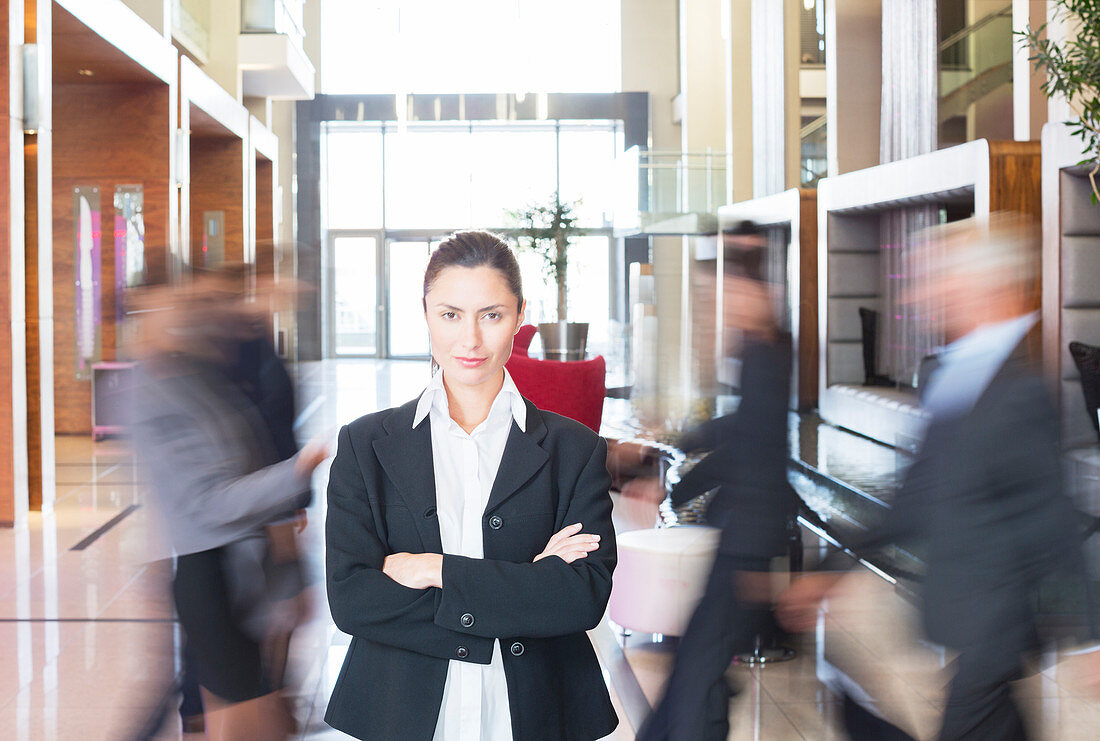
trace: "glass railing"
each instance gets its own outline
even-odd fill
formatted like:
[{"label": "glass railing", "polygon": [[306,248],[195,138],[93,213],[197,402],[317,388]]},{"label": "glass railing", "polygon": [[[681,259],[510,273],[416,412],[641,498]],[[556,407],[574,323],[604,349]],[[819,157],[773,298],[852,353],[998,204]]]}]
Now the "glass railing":
[{"label": "glass railing", "polygon": [[292,38],[300,47],[304,38],[304,8],[305,0],[241,0],[241,33],[273,33],[284,34]]},{"label": "glass railing", "polygon": [[800,61],[802,66],[824,66],[826,61],[825,56],[826,43],[825,32],[825,15],[824,0],[803,0],[799,18],[800,26]]},{"label": "glass railing", "polygon": [[964,131],[982,135],[972,131],[974,127],[964,125],[972,112],[971,106],[995,92],[1004,93],[1011,84],[1013,39],[1011,5],[1007,5],[944,39],[939,46],[940,71],[939,78],[939,119],[941,126],[941,141],[955,144]]},{"label": "glass railing", "polygon": [[726,191],[726,158],[724,153],[713,152],[692,153],[645,151],[640,158],[640,167],[648,173],[650,211],[657,213],[710,213],[728,202]]},{"label": "glass railing", "polygon": [[209,51],[210,0],[173,0],[171,7],[172,17],[172,34],[178,38],[198,56],[205,57]]},{"label": "glass railing", "polygon": [[719,206],[732,202],[727,186],[727,158],[724,152],[689,152],[644,150],[633,146],[619,160],[619,190],[622,195],[615,211],[615,228],[619,231],[633,229],[645,230],[655,225],[664,224],[675,231],[674,221],[685,225],[683,233],[708,230]]},{"label": "glass railing", "polygon": [[802,128],[800,134],[800,182],[803,187],[814,188],[819,180],[827,175],[827,121],[826,116],[822,115]]}]

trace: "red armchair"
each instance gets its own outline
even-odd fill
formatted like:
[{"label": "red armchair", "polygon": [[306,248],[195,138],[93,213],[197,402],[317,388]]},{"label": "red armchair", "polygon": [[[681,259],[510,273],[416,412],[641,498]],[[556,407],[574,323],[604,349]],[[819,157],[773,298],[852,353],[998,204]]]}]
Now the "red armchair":
[{"label": "red armchair", "polygon": [[529,357],[529,348],[532,341],[538,330],[534,325],[522,325],[519,329],[514,338],[512,354],[514,355],[518,354],[524,357]]},{"label": "red armchair", "polygon": [[[538,360],[527,356],[526,350],[534,334],[535,327],[528,334],[524,330],[531,325],[525,325],[517,335],[512,354],[506,366],[520,393],[540,409],[560,414],[580,422],[598,433],[600,429],[605,391],[606,362],[601,355],[588,360],[567,362]],[[521,344],[520,337],[527,334],[527,341]]]}]

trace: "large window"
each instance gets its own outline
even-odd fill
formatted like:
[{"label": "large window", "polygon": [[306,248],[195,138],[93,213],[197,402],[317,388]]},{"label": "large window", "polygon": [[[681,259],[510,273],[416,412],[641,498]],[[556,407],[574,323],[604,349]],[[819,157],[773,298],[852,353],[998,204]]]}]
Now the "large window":
[{"label": "large window", "polygon": [[325,229],[451,230],[462,228],[505,228],[512,224],[507,212],[549,198],[558,188],[564,201],[578,201],[582,227],[593,229],[610,228],[616,197],[616,160],[623,154],[624,138],[620,121],[464,122],[431,123],[355,123],[331,122],[324,124],[322,168],[323,217]]},{"label": "large window", "polygon": [[321,7],[322,39],[321,92],[328,94],[407,93],[467,93],[504,91],[585,93],[621,90],[621,35],[620,0],[480,0],[476,3],[430,0],[325,0]]},{"label": "large window", "polygon": [[501,227],[508,225],[507,211],[547,197],[556,188],[556,128],[554,123],[527,124],[518,122],[506,124],[458,122],[454,123],[411,125],[403,130],[394,125],[387,126],[384,139],[385,159],[385,225],[390,229]]},{"label": "large window", "polygon": [[322,197],[325,203],[324,216],[326,229],[381,228],[383,224],[382,129],[376,127],[329,127],[323,140],[322,173]]},{"label": "large window", "polygon": [[[397,356],[418,354],[423,345],[417,316],[419,278],[427,252],[412,251],[409,245],[465,228],[506,229],[514,225],[508,213],[534,202],[545,202],[559,188],[564,200],[581,200],[578,212],[589,235],[575,240],[569,256],[569,319],[589,322],[589,352],[605,354],[610,343],[610,296],[616,161],[623,151],[623,125],[616,121],[548,121],[532,122],[324,123],[322,141],[322,224],[328,235],[332,277],[325,290],[333,295],[330,305],[343,334],[330,341],[330,352]],[[548,280],[536,255],[519,253],[530,323],[555,320],[557,287]],[[336,285],[352,259],[335,253],[343,246],[386,243],[381,272],[365,274],[374,253],[355,255],[357,279],[377,283],[377,300]],[[383,317],[382,341],[375,340],[376,317],[355,317],[355,311],[373,311],[376,306]]]}]

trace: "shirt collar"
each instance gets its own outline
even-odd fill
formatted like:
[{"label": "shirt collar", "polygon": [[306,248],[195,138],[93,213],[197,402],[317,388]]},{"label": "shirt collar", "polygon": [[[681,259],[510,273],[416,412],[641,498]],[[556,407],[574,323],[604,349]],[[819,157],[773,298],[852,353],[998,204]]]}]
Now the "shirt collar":
[{"label": "shirt collar", "polygon": [[[439,370],[433,377],[418,400],[412,427],[418,427],[434,406],[445,416],[449,418],[449,410],[446,392],[443,382],[443,371]],[[504,379],[502,387],[494,401],[490,410],[490,418],[499,409],[499,405],[508,403],[512,417],[521,431],[526,432],[527,414],[526,402],[515,385],[508,371],[504,368]]]},{"label": "shirt collar", "polygon": [[1038,311],[1011,319],[981,326],[946,346],[940,358],[941,363],[949,365],[958,362],[963,362],[983,357],[1004,361],[1039,320]]}]

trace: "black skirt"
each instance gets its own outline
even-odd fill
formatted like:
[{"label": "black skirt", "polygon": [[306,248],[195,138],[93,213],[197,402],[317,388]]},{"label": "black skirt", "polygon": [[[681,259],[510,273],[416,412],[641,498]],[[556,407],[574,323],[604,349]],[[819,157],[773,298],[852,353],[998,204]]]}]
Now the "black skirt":
[{"label": "black skirt", "polygon": [[231,703],[243,702],[267,694],[271,691],[265,676],[260,645],[242,630],[232,612],[225,573],[225,553],[219,548],[177,557],[173,590],[177,612],[196,662],[199,683],[216,697]]}]

